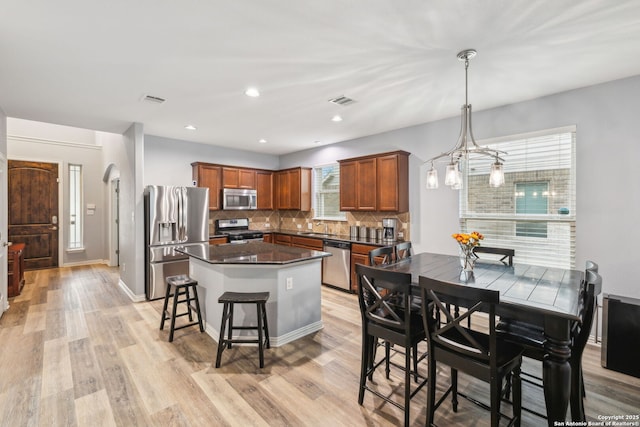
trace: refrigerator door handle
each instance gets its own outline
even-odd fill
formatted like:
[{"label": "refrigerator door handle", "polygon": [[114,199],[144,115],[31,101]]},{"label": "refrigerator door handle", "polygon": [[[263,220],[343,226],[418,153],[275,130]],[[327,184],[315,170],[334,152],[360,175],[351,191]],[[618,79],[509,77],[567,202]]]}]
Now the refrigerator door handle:
[{"label": "refrigerator door handle", "polygon": [[187,239],[186,227],[187,221],[186,213],[187,209],[187,199],[186,188],[183,187],[179,188],[178,209],[178,240],[181,242],[185,242]]}]

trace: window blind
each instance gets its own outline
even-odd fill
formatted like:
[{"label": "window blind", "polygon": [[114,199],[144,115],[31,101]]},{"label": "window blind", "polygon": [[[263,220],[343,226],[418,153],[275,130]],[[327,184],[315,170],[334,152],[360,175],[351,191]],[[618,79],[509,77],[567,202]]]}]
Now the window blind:
[{"label": "window blind", "polygon": [[516,262],[554,267],[571,268],[575,266],[575,220],[576,216],[575,159],[575,128],[549,131],[494,141],[483,141],[481,145],[508,152],[504,157],[505,184],[498,188],[489,187],[490,160],[474,158],[470,159],[463,166],[463,188],[460,194],[460,218],[461,228],[464,232],[479,231],[486,237],[482,245],[515,249]]},{"label": "window blind", "polygon": [[340,172],[339,163],[319,166],[313,168],[313,197],[314,219],[340,220],[346,220],[346,213],[339,211]]}]

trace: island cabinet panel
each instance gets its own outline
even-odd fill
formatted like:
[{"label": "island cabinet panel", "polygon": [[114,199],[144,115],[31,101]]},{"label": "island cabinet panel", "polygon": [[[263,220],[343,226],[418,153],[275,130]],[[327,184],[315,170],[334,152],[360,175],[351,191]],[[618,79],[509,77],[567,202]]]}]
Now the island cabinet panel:
[{"label": "island cabinet panel", "polygon": [[274,233],[273,236],[273,243],[287,246],[291,246],[291,236],[286,234]]},{"label": "island cabinet panel", "polygon": [[366,245],[353,243],[351,249],[351,292],[357,292],[358,286],[356,271],[355,266],[357,264],[370,265],[369,260],[369,255],[368,255],[370,251],[377,248],[379,246]]},{"label": "island cabinet panel", "polygon": [[276,191],[277,209],[288,210],[294,210],[309,211],[311,208],[311,168],[293,168],[276,172]]},{"label": "island cabinet panel", "polygon": [[269,233],[265,233],[263,236],[263,241],[267,243],[272,243],[273,241],[273,234]]},{"label": "island cabinet panel", "polygon": [[257,209],[270,210],[274,208],[273,196],[274,178],[274,173],[270,171],[256,171],[256,179],[257,201]]},{"label": "island cabinet panel", "polygon": [[228,241],[227,237],[218,237],[210,239],[209,240],[209,244],[213,245],[224,244],[228,243]]},{"label": "island cabinet panel", "polygon": [[196,162],[192,164],[192,178],[198,187],[202,187],[209,188],[209,210],[218,210],[222,209],[221,197],[222,181],[222,167],[203,163]]},{"label": "island cabinet panel", "polygon": [[256,170],[251,169],[224,167],[223,170],[223,187],[226,188],[252,189],[256,189]]},{"label": "island cabinet panel", "polygon": [[307,249],[316,250],[322,251],[323,247],[323,239],[295,236],[291,236],[291,246]]},{"label": "island cabinet panel", "polygon": [[359,158],[340,160],[340,211],[362,211],[403,212],[408,211],[408,152],[399,151],[388,153],[378,154]]}]

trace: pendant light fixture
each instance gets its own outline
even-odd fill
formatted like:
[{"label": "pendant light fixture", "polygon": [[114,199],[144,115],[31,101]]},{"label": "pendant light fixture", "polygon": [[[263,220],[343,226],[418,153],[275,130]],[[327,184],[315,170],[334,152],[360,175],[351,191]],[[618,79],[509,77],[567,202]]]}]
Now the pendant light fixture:
[{"label": "pendant light fixture", "polygon": [[491,187],[498,187],[504,184],[503,160],[500,156],[506,154],[506,152],[477,145],[472,130],[472,108],[468,101],[468,72],[469,60],[476,56],[477,52],[473,49],[468,49],[462,51],[457,54],[458,59],[465,62],[465,103],[462,107],[461,120],[461,131],[456,146],[452,149],[428,160],[431,164],[431,168],[427,173],[427,189],[438,189],[438,178],[437,171],[434,167],[434,162],[439,160],[448,159],[449,163],[446,169],[445,184],[449,186],[453,189],[458,189],[462,188],[462,175],[460,169],[460,164],[461,160],[467,160],[472,156],[483,156],[495,160],[491,167],[489,183]]}]

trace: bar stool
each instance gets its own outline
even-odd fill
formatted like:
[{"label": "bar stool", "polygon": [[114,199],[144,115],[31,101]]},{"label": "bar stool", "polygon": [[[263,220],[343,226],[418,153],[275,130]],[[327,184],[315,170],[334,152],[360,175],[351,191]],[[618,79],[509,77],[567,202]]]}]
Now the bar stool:
[{"label": "bar stool", "polygon": [[[260,368],[264,368],[264,358],[263,347],[270,348],[267,318],[265,305],[269,297],[269,292],[246,293],[230,292],[225,292],[219,297],[218,302],[224,304],[216,361],[216,368],[220,368],[221,357],[222,353],[225,348],[231,348],[232,343],[257,343],[259,348],[259,358]],[[257,326],[233,326],[233,318],[234,304],[256,304],[257,312]],[[257,330],[258,338],[256,339],[232,338],[234,329],[239,330]],[[229,321],[228,330],[226,339],[224,338],[227,325],[227,321]]]},{"label": "bar stool", "polygon": [[[204,332],[204,328],[202,320],[197,290],[197,286],[198,282],[186,275],[168,276],[165,298],[163,307],[162,318],[160,325],[160,330],[163,330],[165,321],[171,319],[169,337],[169,342],[173,342],[174,331],[180,329],[199,324],[200,332]],[[176,327],[175,324],[177,317],[185,316],[186,314],[189,318],[189,323]],[[180,303],[187,303],[187,311],[177,315],[177,308]],[[173,296],[173,304],[171,313],[168,312],[168,305],[169,301]],[[193,310],[197,316],[197,321],[193,321]],[[184,300],[179,298],[185,296]],[[173,287],[174,292],[171,293]],[[192,301],[196,304],[192,305]]]}]

